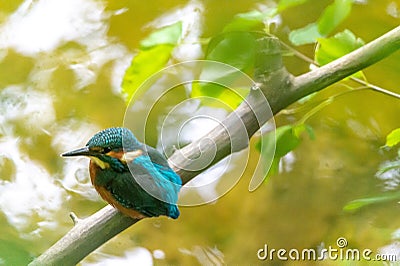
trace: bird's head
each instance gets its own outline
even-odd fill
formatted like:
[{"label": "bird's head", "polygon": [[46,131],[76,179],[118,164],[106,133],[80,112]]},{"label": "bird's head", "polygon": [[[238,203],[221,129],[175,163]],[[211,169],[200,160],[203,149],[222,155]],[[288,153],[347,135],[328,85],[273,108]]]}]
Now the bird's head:
[{"label": "bird's head", "polygon": [[63,157],[82,156],[90,157],[93,162],[103,169],[110,168],[110,167],[122,170],[121,168],[125,168],[127,161],[132,160],[136,157],[141,155],[143,151],[141,148],[142,144],[140,143],[129,129],[120,127],[109,128],[96,133],[87,143],[85,147],[61,154]]}]

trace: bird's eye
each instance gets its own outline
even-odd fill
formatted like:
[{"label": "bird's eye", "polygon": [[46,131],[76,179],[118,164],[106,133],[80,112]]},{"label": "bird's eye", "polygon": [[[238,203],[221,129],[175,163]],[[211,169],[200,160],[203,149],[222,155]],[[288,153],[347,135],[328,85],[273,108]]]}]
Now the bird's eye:
[{"label": "bird's eye", "polygon": [[110,147],[107,147],[103,148],[103,153],[105,153],[105,154],[111,151],[113,149]]}]

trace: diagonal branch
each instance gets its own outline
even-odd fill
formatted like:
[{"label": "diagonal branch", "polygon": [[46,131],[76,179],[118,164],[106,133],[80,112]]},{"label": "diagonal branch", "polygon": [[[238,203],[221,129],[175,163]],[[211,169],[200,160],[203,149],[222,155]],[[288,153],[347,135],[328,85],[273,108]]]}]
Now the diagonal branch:
[{"label": "diagonal branch", "polygon": [[[400,49],[400,26],[357,50],[320,68],[296,77],[290,76],[283,67],[270,72],[265,70],[268,66],[263,67],[263,62],[258,62],[262,67],[256,75],[256,79],[260,84],[260,88],[252,90],[246,100],[218,126],[207,135],[207,139],[211,139],[216,143],[217,153],[213,164],[231,153],[246,148],[248,144],[232,149],[227,128],[234,128],[238,121],[245,125],[249,138],[267,121],[271,118],[271,115],[261,113],[263,101],[259,97],[261,92],[267,98],[274,114],[305,96],[322,89],[336,82],[381,60]],[[74,265],[108,240],[138,221],[122,215],[110,206],[106,206],[91,216],[78,222],[67,234],[44,253],[33,261],[30,265]],[[170,160],[173,164],[182,167],[188,166],[189,162],[188,158],[195,158],[208,150],[199,150],[200,139],[174,153]],[[180,168],[173,168],[181,176],[184,185],[200,172],[185,171]],[[264,42],[260,44],[260,49],[271,44]]]}]

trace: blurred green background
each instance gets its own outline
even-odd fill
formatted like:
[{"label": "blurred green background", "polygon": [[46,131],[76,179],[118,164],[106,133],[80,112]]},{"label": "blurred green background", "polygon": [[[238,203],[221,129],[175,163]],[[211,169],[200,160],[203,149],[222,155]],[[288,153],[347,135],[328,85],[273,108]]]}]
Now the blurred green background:
[{"label": "blurred green background", "polygon": [[[105,205],[90,185],[86,159],[68,160],[61,158],[59,154],[85,144],[95,132],[107,127],[122,125],[126,105],[120,90],[121,80],[142,39],[162,23],[182,19],[196,40],[218,34],[233,15],[273,5],[272,1],[140,1],[48,0],[28,1],[2,0],[0,6],[0,265],[25,265],[48,248],[73,226],[68,214],[73,211],[80,217],[86,217]],[[336,239],[345,236],[351,248],[370,249],[377,253],[390,248],[391,254],[400,254],[400,207],[397,201],[373,205],[351,213],[342,210],[348,201],[398,190],[400,173],[395,170],[382,175],[377,174],[380,165],[396,159],[397,149],[383,149],[386,135],[393,129],[400,126],[400,101],[368,90],[342,96],[307,122],[314,128],[316,139],[311,141],[306,135],[301,145],[283,159],[280,173],[251,193],[247,190],[252,171],[247,171],[238,184],[227,194],[212,204],[194,207],[181,207],[181,217],[175,221],[164,218],[146,219],[111,240],[83,261],[81,265],[185,265],[190,264],[217,265],[299,264],[295,262],[257,260],[257,251],[265,245],[276,249],[336,247]],[[400,2],[387,0],[356,1],[350,15],[338,30],[347,28],[367,42],[372,40],[398,25],[400,21]],[[289,31],[315,21],[330,1],[313,0],[284,12],[278,17],[273,33],[286,42]],[[396,54],[364,70],[369,82],[400,94],[400,53]],[[285,57],[286,68],[295,75],[308,72],[308,64],[295,57]],[[300,119],[302,114],[276,116],[276,125],[283,125]],[[344,89],[342,85],[333,85],[317,95],[315,100],[322,99]],[[201,55],[201,50],[190,50],[176,55],[179,60],[195,59]],[[295,48],[313,58],[314,45]],[[326,265],[348,265],[345,261],[327,261]],[[150,139],[153,145],[157,145],[157,131]],[[252,140],[250,154],[258,156]]]}]

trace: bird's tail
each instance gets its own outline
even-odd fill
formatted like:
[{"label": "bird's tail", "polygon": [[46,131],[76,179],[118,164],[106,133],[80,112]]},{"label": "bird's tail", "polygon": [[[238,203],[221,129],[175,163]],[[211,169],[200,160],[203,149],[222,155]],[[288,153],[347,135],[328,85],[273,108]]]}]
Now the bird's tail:
[{"label": "bird's tail", "polygon": [[174,219],[177,219],[179,217],[180,213],[180,212],[177,206],[175,205],[170,205],[168,216]]}]

